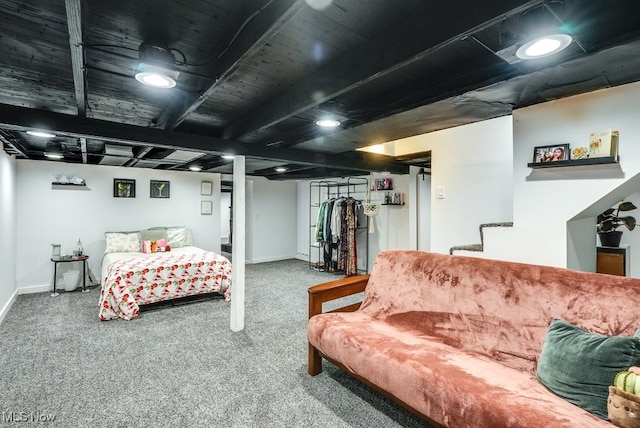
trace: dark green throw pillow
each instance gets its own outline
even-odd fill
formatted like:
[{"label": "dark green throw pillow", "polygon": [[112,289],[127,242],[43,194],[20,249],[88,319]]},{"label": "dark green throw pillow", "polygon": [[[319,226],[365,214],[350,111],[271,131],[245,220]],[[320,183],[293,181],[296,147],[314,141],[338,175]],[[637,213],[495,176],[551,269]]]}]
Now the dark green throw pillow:
[{"label": "dark green throw pillow", "polygon": [[603,419],[607,420],[607,409],[608,387],[612,385],[616,373],[635,365],[640,365],[640,339],[636,337],[607,336],[591,333],[560,319],[553,319],[546,336],[537,366],[537,379],[555,394]]}]

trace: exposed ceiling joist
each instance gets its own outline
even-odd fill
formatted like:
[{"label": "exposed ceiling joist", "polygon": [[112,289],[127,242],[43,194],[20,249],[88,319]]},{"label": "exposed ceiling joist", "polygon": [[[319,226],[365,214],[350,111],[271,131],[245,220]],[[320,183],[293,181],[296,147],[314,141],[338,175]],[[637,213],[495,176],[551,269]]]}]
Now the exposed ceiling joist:
[{"label": "exposed ceiling joist", "polygon": [[321,153],[291,149],[267,148],[214,137],[150,128],[86,118],[81,118],[53,112],[6,105],[0,105],[0,126],[13,130],[24,131],[33,128],[35,123],[56,133],[79,138],[85,137],[126,144],[147,145],[172,149],[181,149],[213,154],[238,154],[254,158],[275,160],[285,162],[339,168],[355,171],[387,171],[393,173],[404,174],[408,173],[408,166],[398,163],[386,156],[357,152],[351,153],[349,157],[343,157],[328,153]]},{"label": "exposed ceiling joist", "polygon": [[87,139],[84,137],[80,137],[82,138],[79,138],[81,153],[82,158],[82,162],[83,164],[87,164]]},{"label": "exposed ceiling joist", "polygon": [[71,53],[72,69],[78,115],[82,117],[86,116],[86,97],[84,67],[84,61],[82,43],[82,29],[81,0],[65,0],[65,4],[67,19],[67,24],[69,35],[69,44]]},{"label": "exposed ceiling joist", "polygon": [[181,123],[207,99],[211,96],[216,88],[228,79],[242,61],[253,56],[262,46],[266,42],[294,17],[304,5],[304,0],[275,0],[268,3],[248,18],[245,27],[241,27],[236,37],[231,39],[231,45],[217,58],[215,66],[209,76],[213,82],[201,95],[184,93],[176,97],[174,101],[163,110],[158,119],[157,124],[162,129],[173,129]]},{"label": "exposed ceiling joist", "polygon": [[0,129],[0,142],[9,146],[14,155],[18,155],[25,158],[29,158],[26,154],[27,150],[23,146],[16,142],[10,140],[10,136],[8,132]]},{"label": "exposed ceiling joist", "polygon": [[426,31],[415,32],[416,25],[407,25],[403,28],[393,28],[388,32],[380,33],[377,37],[322,68],[279,96],[264,104],[257,110],[238,118],[224,129],[222,136],[231,139],[241,139],[250,134],[272,126],[290,117],[309,110],[344,93],[420,60],[446,45],[503,20],[506,16],[520,13],[544,1],[536,0],[526,2],[509,0],[496,0],[479,8],[472,14],[459,14],[456,9],[447,9],[451,16],[446,16],[442,14],[414,17]]}]

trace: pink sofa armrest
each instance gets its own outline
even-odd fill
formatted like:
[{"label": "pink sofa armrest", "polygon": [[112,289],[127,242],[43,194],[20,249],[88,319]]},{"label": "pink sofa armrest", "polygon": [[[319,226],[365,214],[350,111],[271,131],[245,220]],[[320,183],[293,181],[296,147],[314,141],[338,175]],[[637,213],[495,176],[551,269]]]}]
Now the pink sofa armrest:
[{"label": "pink sofa armrest", "polygon": [[[309,315],[309,319],[315,315],[323,313],[323,303],[356,294],[364,291],[369,279],[369,275],[357,275],[312,286],[308,289]],[[313,376],[319,374],[322,370],[322,357],[317,349],[308,343],[308,373]],[[357,310],[361,304],[360,302],[349,305],[326,312],[352,312]]]}]

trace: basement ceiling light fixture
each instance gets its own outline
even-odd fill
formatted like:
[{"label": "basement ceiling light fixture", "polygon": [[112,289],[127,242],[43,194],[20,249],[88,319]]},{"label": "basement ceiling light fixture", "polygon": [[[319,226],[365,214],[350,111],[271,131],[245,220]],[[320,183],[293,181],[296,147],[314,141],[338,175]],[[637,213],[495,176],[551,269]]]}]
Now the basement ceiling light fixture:
[{"label": "basement ceiling light fixture", "polygon": [[46,144],[46,150],[44,154],[47,158],[57,160],[61,159],[64,157],[62,151],[62,147],[60,143],[58,142],[50,142]]},{"label": "basement ceiling light fixture", "polygon": [[179,72],[150,65],[141,62],[138,67],[138,71],[135,76],[136,80],[148,86],[168,89],[176,86],[176,80],[179,74]]},{"label": "basement ceiling light fixture", "polygon": [[44,131],[30,130],[29,130],[25,132],[29,135],[41,138],[52,138],[56,136],[55,134],[48,132]]},{"label": "basement ceiling light fixture", "polygon": [[176,80],[180,73],[175,69],[176,61],[172,52],[168,49],[159,45],[145,42],[139,46],[139,56],[140,62],[135,77],[140,82],[146,85],[157,88],[172,88],[176,86]]},{"label": "basement ceiling light fixture", "polygon": [[283,173],[287,171],[287,168],[285,167],[277,167],[276,166],[275,171],[279,173]]},{"label": "basement ceiling light fixture", "polygon": [[316,125],[323,128],[334,128],[340,126],[341,122],[335,119],[327,118],[323,118],[325,119],[320,119],[315,122]]},{"label": "basement ceiling light fixture", "polygon": [[202,170],[202,168],[201,167],[196,165],[191,165],[193,166],[189,166],[189,170],[194,172],[198,172]]},{"label": "basement ceiling light fixture", "polygon": [[570,45],[573,39],[570,35],[559,33],[540,37],[530,41],[521,46],[516,52],[516,57],[523,59],[533,59],[542,58],[557,53],[566,48]]},{"label": "basement ceiling light fixture", "polygon": [[233,160],[234,158],[234,156],[232,155],[222,155],[222,159],[229,160]]}]

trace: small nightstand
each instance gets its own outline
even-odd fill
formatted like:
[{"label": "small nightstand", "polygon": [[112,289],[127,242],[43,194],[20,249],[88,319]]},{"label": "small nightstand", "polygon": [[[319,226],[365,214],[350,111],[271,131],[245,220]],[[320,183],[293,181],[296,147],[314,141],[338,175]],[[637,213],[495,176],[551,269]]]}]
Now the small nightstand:
[{"label": "small nightstand", "polygon": [[82,262],[82,290],[83,292],[87,291],[86,286],[86,262],[89,257],[86,254],[81,256],[66,256],[52,257],[50,261],[54,263],[53,286],[53,291],[51,296],[57,296],[58,294],[56,290],[57,272],[57,267],[58,263],[78,262]]}]

